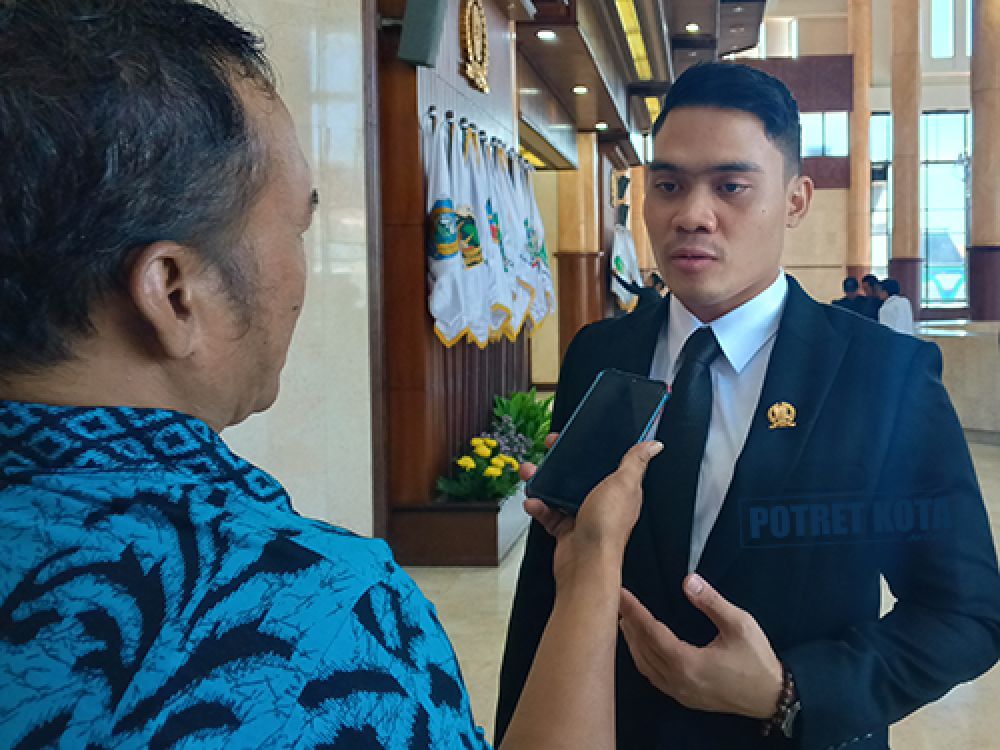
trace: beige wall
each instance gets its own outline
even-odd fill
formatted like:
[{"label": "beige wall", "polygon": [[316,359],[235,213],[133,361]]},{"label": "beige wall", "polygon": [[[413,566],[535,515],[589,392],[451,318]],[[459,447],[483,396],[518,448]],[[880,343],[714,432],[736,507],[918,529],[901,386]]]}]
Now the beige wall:
[{"label": "beige wall", "polygon": [[[555,292],[558,300],[558,285],[557,260],[555,256],[559,249],[559,224],[557,171],[543,171],[535,173],[535,190],[543,225],[545,229],[545,242],[548,253]],[[536,383],[554,383],[558,381],[559,367],[558,312],[554,311],[532,336],[531,353],[532,381]]]},{"label": "beige wall", "polygon": [[288,359],[279,400],[269,411],[225,432],[226,441],[237,451],[276,476],[287,487],[298,511],[369,535],[372,529],[371,408],[367,271],[361,11],[359,0],[232,0],[238,15],[264,34],[280,79],[279,89],[297,124],[300,141],[314,172],[314,181],[321,194],[321,205],[305,242],[310,271],[305,304]]},{"label": "beige wall", "polygon": [[847,252],[847,209],[848,191],[844,189],[826,189],[815,191],[811,208],[808,215],[799,227],[788,231],[782,261],[786,271],[795,277],[812,296],[821,301],[828,301],[842,296],[841,286],[845,271]]},{"label": "beige wall", "polygon": [[798,49],[800,55],[830,55],[849,54],[848,39],[847,16],[804,17],[798,20]]}]

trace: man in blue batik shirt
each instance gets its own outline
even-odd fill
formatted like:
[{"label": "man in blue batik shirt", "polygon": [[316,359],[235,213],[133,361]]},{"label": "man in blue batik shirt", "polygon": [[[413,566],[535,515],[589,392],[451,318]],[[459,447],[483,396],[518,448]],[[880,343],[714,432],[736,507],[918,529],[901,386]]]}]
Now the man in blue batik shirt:
[{"label": "man in blue batik shirt", "polygon": [[[0,0],[0,311],[0,748],[483,748],[455,656],[431,606],[383,544],[298,516],[277,481],[229,451],[217,432],[271,405],[304,294],[303,242],[317,199],[296,135],[256,38],[205,5],[188,0]],[[623,550],[638,515],[643,468],[658,444],[637,445],[572,523],[529,500],[529,510],[557,537],[557,603],[505,747],[614,747],[613,664]]]}]

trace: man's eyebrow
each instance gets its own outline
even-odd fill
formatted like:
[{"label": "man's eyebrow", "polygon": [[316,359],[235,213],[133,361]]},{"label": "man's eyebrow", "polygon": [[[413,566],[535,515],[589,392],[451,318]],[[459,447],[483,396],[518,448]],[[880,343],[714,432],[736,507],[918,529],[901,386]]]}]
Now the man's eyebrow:
[{"label": "man's eyebrow", "polygon": [[759,173],[764,171],[762,167],[754,162],[746,161],[722,162],[697,170],[692,170],[672,162],[655,160],[649,164],[649,172],[671,172],[679,174],[732,173]]}]

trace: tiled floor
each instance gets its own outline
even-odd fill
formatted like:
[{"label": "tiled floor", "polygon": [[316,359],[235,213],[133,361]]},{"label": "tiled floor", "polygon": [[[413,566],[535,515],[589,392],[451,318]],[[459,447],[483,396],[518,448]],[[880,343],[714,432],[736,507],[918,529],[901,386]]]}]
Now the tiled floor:
[{"label": "tiled floor", "polygon": [[[437,606],[440,617],[456,648],[468,686],[475,716],[491,738],[498,674],[510,605],[523,547],[523,539],[498,569],[452,568],[448,569],[412,568],[410,572],[426,594]],[[1000,715],[996,708],[1000,703],[1000,666],[973,683],[959,687],[938,702],[922,709],[892,729],[893,750],[981,750],[1000,747]],[[1000,446],[972,445],[972,452],[996,537],[1000,537]]]}]

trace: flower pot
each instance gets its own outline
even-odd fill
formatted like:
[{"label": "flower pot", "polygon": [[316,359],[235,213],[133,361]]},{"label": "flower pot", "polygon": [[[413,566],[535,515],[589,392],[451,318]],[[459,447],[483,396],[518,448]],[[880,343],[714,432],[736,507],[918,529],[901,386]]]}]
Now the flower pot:
[{"label": "flower pot", "polygon": [[522,481],[514,494],[500,501],[457,502],[440,499],[424,506],[394,509],[389,523],[389,537],[397,560],[403,565],[426,566],[498,566],[529,526],[530,518],[523,509],[524,485]]}]

